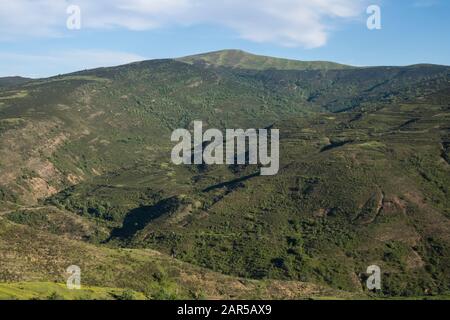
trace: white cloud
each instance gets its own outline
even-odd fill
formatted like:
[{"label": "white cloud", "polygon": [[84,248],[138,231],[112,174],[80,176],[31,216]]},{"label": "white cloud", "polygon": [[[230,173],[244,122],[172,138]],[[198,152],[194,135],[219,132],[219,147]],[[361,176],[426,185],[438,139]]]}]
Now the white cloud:
[{"label": "white cloud", "polygon": [[[290,46],[301,46],[310,48],[322,46],[326,43],[334,21],[354,18],[363,13],[366,0],[94,0],[74,0],[69,3],[80,5],[82,13],[82,27],[95,29],[122,28],[133,30],[147,30],[175,26],[187,26],[199,24],[224,26],[234,31],[242,38],[256,42],[267,42]],[[20,35],[35,36],[56,36],[64,34],[67,16],[66,11],[69,1],[44,0],[0,0],[0,39],[15,38]]]},{"label": "white cloud", "polygon": [[[0,52],[0,77],[4,76],[19,75],[31,77],[39,77],[57,75],[55,74],[73,72],[86,69],[90,69],[100,67],[106,67],[125,64],[137,61],[147,60],[147,58],[131,53],[113,51],[97,50],[73,50],[69,51],[64,51],[47,54],[26,54],[10,53]],[[29,74],[30,65],[33,65],[33,74]],[[6,61],[6,63],[1,62]]]}]

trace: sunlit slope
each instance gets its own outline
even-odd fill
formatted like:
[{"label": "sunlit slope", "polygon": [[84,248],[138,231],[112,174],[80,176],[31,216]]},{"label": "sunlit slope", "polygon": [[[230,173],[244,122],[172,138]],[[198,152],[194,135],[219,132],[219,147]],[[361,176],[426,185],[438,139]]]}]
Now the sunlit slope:
[{"label": "sunlit slope", "polygon": [[[0,266],[0,299],[182,299],[218,298],[229,299],[263,299],[288,297],[300,299],[313,297],[330,296],[345,298],[356,296],[312,284],[289,281],[256,281],[240,278],[229,277],[181,262],[169,256],[150,250],[114,249],[73,240],[60,235],[47,233],[28,226],[12,223],[0,217],[0,256],[2,262]],[[64,270],[71,265],[78,265],[81,269],[82,291],[69,290],[64,286],[69,275]],[[35,214],[30,208],[30,215]]]},{"label": "sunlit slope", "polygon": [[423,99],[448,88],[449,68],[423,65],[404,68],[378,68],[320,71],[314,70],[301,71],[212,69],[171,60],[154,60],[117,67],[99,69],[34,81],[1,90],[0,95],[0,181],[1,199],[13,203],[23,200],[28,204],[84,180],[140,163],[154,164],[157,157],[167,158],[170,147],[170,134],[175,128],[190,127],[193,120],[202,120],[207,127],[232,128],[266,127],[277,121],[295,116],[327,111],[338,112],[378,108],[385,104],[399,103],[403,101]]},{"label": "sunlit slope", "polygon": [[227,67],[243,69],[262,70],[267,70],[271,69],[280,70],[330,70],[349,69],[353,67],[335,63],[322,61],[303,61],[293,60],[256,55],[239,50],[225,50],[184,57],[176,60],[192,64],[203,64],[207,66],[220,67]]},{"label": "sunlit slope", "polygon": [[[197,279],[197,270],[206,267],[212,289],[206,291],[205,296],[248,297],[248,291],[219,293],[217,277],[224,279],[252,278],[259,284],[287,282],[293,288],[304,282],[360,294],[365,291],[365,271],[368,265],[379,264],[383,271],[383,297],[447,294],[449,287],[449,133],[450,69],[444,66],[424,65],[405,67],[341,68],[309,68],[299,62],[289,62],[226,51],[202,56],[210,62],[163,60],[146,61],[112,68],[104,68],[18,83],[0,89],[0,232],[3,236],[0,255],[9,259],[2,266],[2,281],[64,282],[62,274],[68,265],[79,262],[86,271],[85,278],[89,286],[146,291],[139,283],[151,283],[150,297],[154,297],[160,290],[159,280],[140,278],[136,273],[156,259],[154,249],[163,252],[161,265],[182,265],[173,273],[166,273],[171,286],[166,297],[170,297],[175,287],[192,298],[198,292],[180,282],[178,272],[193,270],[192,282],[205,283]],[[263,128],[273,125],[281,130],[281,172],[275,177],[255,177],[258,168],[251,166],[175,166],[170,162],[171,134],[175,128],[192,128],[193,120],[202,120],[206,128]],[[263,291],[262,297],[296,296],[285,290]],[[82,253],[74,263],[72,252]],[[106,270],[104,279],[97,270]]]},{"label": "sunlit slope", "polygon": [[[324,283],[346,290],[359,290],[364,282],[364,270],[371,264],[380,265],[384,271],[384,292],[389,295],[416,295],[447,292],[449,288],[450,239],[449,166],[443,154],[442,141],[448,141],[448,106],[431,106],[427,104],[406,104],[364,114],[319,115],[306,119],[295,119],[275,124],[283,132],[281,142],[281,171],[276,177],[256,177],[252,175],[258,169],[253,167],[229,168],[235,174],[231,177],[215,166],[203,168],[192,179],[192,186],[187,198],[182,197],[163,199],[155,204],[130,211],[118,236],[127,240],[132,236],[132,245],[149,246],[163,251],[175,253],[178,258],[222,272],[256,278],[296,279]],[[411,123],[411,117],[419,119]]]}]

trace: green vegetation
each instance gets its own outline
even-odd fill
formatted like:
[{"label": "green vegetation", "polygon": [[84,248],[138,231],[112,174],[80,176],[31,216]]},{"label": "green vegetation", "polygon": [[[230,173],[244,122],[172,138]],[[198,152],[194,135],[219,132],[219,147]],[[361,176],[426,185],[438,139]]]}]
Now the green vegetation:
[{"label": "green vegetation", "polygon": [[[91,299],[268,298],[374,298],[446,298],[450,290],[450,180],[449,167],[450,67],[428,66],[355,68],[320,62],[309,63],[255,56],[238,51],[223,51],[175,60],[154,60],[19,83],[0,89],[0,211],[0,282],[5,282],[2,290],[14,290],[14,298],[83,298],[84,292],[74,296],[58,288],[65,278],[65,268],[73,264],[80,265]],[[181,127],[191,129],[193,120],[200,120],[210,128],[279,128],[281,133],[280,173],[273,177],[257,176],[257,166],[174,166],[170,161],[172,129]],[[381,266],[383,290],[368,293],[364,286],[366,268],[373,264]]]},{"label": "green vegetation", "polygon": [[31,80],[32,79],[27,78],[19,77],[12,76],[14,77],[0,77],[0,88],[3,87],[5,88],[6,87],[16,86],[22,84],[23,84]]},{"label": "green vegetation", "polygon": [[144,294],[128,290],[93,287],[87,287],[80,290],[68,290],[65,285],[54,283],[32,282],[23,282],[25,283],[4,284],[0,284],[0,300],[125,300],[145,300],[146,298]]},{"label": "green vegetation", "polygon": [[271,69],[280,70],[323,70],[350,69],[352,67],[335,63],[320,61],[307,62],[255,55],[239,50],[224,50],[210,53],[191,56],[178,59],[180,61],[192,64],[204,64],[219,67],[228,67],[244,69],[261,70],[267,70]]},{"label": "green vegetation", "polygon": [[2,95],[0,95],[0,100],[5,100],[16,99],[26,97],[28,93],[27,92],[26,90],[20,90],[20,91],[2,92]]}]

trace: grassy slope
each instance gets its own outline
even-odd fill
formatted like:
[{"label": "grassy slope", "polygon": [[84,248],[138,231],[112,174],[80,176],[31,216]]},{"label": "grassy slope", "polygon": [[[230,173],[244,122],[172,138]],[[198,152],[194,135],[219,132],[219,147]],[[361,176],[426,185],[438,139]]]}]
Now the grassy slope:
[{"label": "grassy slope", "polygon": [[24,283],[0,284],[0,300],[104,300],[127,299],[142,300],[146,299],[144,294],[128,290],[98,287],[84,287],[79,290],[70,290],[63,284],[43,282],[22,282]]},{"label": "grassy slope", "polygon": [[[224,299],[249,298],[261,299],[290,297],[297,299],[322,296],[349,297],[356,296],[310,284],[291,281],[255,281],[226,276],[184,263],[167,256],[151,250],[116,249],[97,246],[74,240],[67,239],[63,236],[45,233],[26,226],[17,225],[0,218],[0,254],[2,261],[0,269],[0,298],[57,298],[76,299],[80,298],[105,299],[118,299],[133,296],[137,299],[224,298]],[[65,273],[66,268],[74,264],[81,267],[83,291],[66,291],[61,285],[69,275]]]},{"label": "grassy slope", "polygon": [[[97,245],[112,235],[109,245],[155,248],[194,264],[242,277],[310,281],[360,293],[364,269],[375,261],[385,269],[385,293],[389,296],[445,293],[448,289],[449,248],[448,233],[448,134],[449,68],[435,66],[414,66],[406,68],[363,68],[343,70],[285,70],[252,70],[212,68],[168,60],[156,60],[114,68],[106,68],[35,81],[0,91],[0,216],[23,226],[30,238],[37,231],[42,241],[32,250],[14,234],[20,231],[5,221],[1,227],[6,241],[0,254],[15,257],[3,270],[3,281],[61,281],[61,273],[71,260],[63,254],[81,250],[83,259],[93,255],[100,258],[94,266],[87,260],[89,285],[145,290],[119,270],[140,267],[142,262],[130,261],[122,251]],[[210,127],[262,127],[275,123],[282,131],[282,169],[278,177],[233,181],[256,171],[250,167],[175,167],[169,163],[170,133],[174,128],[187,127],[200,118]],[[207,296],[244,297],[266,280],[237,292],[229,289],[240,285],[234,277],[222,288],[217,288],[216,273],[211,273]],[[287,282],[295,289],[280,291],[274,284],[259,297],[295,297],[297,282]],[[24,253],[33,261],[34,251],[51,256],[35,270],[17,258]],[[195,297],[198,286],[180,284],[180,278],[171,274],[168,278],[184,294]],[[227,54],[222,62],[254,68],[246,59]],[[39,202],[52,207],[31,211],[26,208]],[[278,60],[267,60],[272,69],[284,67]],[[102,268],[108,268],[107,278],[95,278]],[[190,277],[193,282],[205,286],[201,276]],[[132,252],[139,256],[154,255],[139,249]],[[82,215],[83,220],[67,218],[72,214]],[[71,246],[65,247],[61,237],[68,238]],[[158,294],[158,280],[145,279],[155,284]],[[252,62],[259,66],[263,63],[256,57]],[[117,259],[124,261],[108,269]],[[319,113],[336,110],[342,114]],[[209,54],[214,63],[218,56]],[[88,246],[78,240],[92,242]],[[164,260],[170,266],[176,262]]]},{"label": "grassy slope", "polygon": [[9,87],[22,84],[23,83],[25,83],[32,80],[28,78],[18,77],[1,77],[0,80],[0,88],[3,87]]},{"label": "grassy slope", "polygon": [[[189,199],[180,201],[178,207],[162,212],[148,222],[147,227],[135,233],[134,243],[139,246],[143,243],[167,252],[176,252],[181,259],[219,271],[249,277],[296,279],[325,283],[344,290],[359,290],[365,267],[374,263],[382,266],[384,273],[384,290],[387,295],[418,295],[448,291],[450,254],[448,233],[450,229],[448,193],[449,183],[448,165],[441,156],[440,142],[449,118],[441,113],[448,107],[423,104],[406,104],[398,107],[390,107],[368,114],[355,121],[359,114],[322,115],[309,119],[295,119],[277,124],[282,131],[282,169],[277,177],[257,177],[238,183],[231,182],[202,192],[224,179],[214,167],[204,170],[195,179]],[[234,178],[251,174],[256,168],[242,168]],[[421,118],[417,122],[404,126],[414,116]],[[154,208],[150,206],[141,210],[150,213]],[[339,141],[352,141],[341,147]],[[408,110],[409,114],[405,115],[402,109]]]},{"label": "grassy slope", "polygon": [[204,64],[220,67],[228,67],[244,69],[261,70],[275,69],[278,70],[321,70],[344,69],[351,68],[351,67],[335,63],[320,61],[311,61],[311,62],[292,60],[255,55],[239,50],[225,50],[214,52],[190,56],[177,59],[177,60],[191,64],[196,63],[206,63]]}]

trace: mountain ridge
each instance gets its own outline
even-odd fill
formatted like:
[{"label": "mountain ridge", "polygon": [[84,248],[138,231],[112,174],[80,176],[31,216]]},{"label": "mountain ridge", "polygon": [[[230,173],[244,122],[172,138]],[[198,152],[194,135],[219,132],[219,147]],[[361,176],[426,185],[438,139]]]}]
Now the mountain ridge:
[{"label": "mountain ridge", "polygon": [[282,58],[277,58],[249,53],[242,50],[230,49],[222,50],[192,55],[175,59],[187,63],[203,63],[210,66],[222,67],[228,67],[246,69],[266,70],[270,69],[283,70],[329,70],[352,68],[354,67],[326,61],[307,61],[293,60]]},{"label": "mountain ridge", "polygon": [[34,79],[18,76],[8,76],[6,77],[0,77],[0,87],[5,87],[17,85],[25,83]]},{"label": "mountain ridge", "polygon": [[430,63],[419,63],[408,65],[386,65],[358,66],[348,65],[332,61],[326,61],[316,60],[308,61],[278,57],[268,56],[252,53],[239,49],[224,49],[214,51],[201,53],[175,58],[160,58],[137,61],[109,67],[101,67],[75,71],[64,74],[60,74],[48,77],[38,78],[31,78],[19,76],[10,76],[0,77],[0,86],[13,85],[18,85],[27,82],[42,79],[56,78],[83,73],[89,73],[101,70],[105,70],[123,68],[128,66],[139,65],[151,62],[160,61],[176,61],[188,64],[200,64],[211,67],[226,67],[234,69],[246,69],[260,71],[274,70],[285,71],[322,71],[344,70],[359,69],[396,68],[437,67],[450,68],[450,66]]},{"label": "mountain ridge", "polygon": [[[435,66],[354,68],[335,70],[287,70],[265,69],[280,62],[271,60],[253,69],[232,67],[248,65],[239,53],[220,61],[220,54],[212,55],[218,67],[169,59],[145,61],[116,67],[89,70],[0,88],[0,240],[6,243],[0,253],[9,257],[8,264],[0,274],[0,281],[25,280],[20,258],[28,242],[19,238],[17,230],[26,230],[28,239],[39,234],[38,250],[57,247],[52,253],[56,260],[68,262],[63,239],[73,238],[87,248],[80,259],[85,264],[96,251],[101,257],[107,248],[122,258],[124,250],[158,250],[171,262],[170,257],[216,272],[247,279],[307,282],[353,293],[367,292],[364,286],[366,266],[377,264],[383,269],[383,290],[372,295],[379,297],[443,295],[450,291],[450,229],[449,176],[450,67]],[[172,130],[179,128],[191,129],[194,120],[202,120],[207,128],[263,128],[269,126],[280,129],[280,173],[273,177],[256,177],[256,166],[174,166],[170,160]],[[48,282],[65,271],[47,259],[30,280]],[[140,289],[134,280],[123,275],[105,286]],[[168,272],[161,281],[178,277]],[[22,244],[15,252],[11,249],[14,244]],[[97,280],[89,285],[102,285]]]}]

